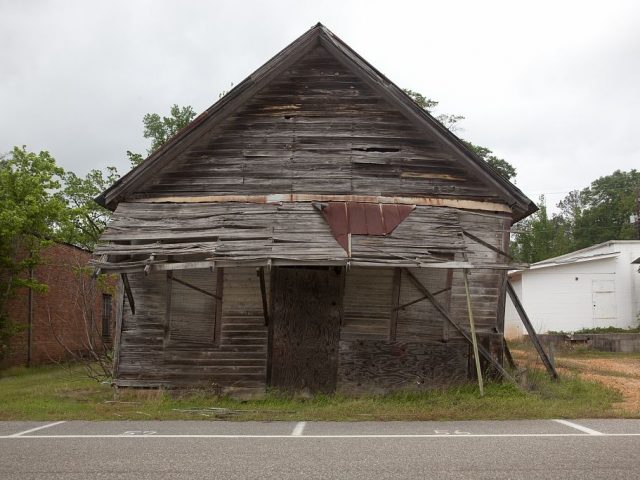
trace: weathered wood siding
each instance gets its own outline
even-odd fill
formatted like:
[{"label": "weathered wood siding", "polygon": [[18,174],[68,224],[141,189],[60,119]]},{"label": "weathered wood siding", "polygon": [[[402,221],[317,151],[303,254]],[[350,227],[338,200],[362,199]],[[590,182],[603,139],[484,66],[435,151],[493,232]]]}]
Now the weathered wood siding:
[{"label": "weathered wood siding", "polygon": [[[331,262],[346,262],[347,253],[336,241],[321,213],[309,202],[290,202],[279,204],[221,203],[165,204],[127,203],[123,202],[118,207],[101,241],[118,242],[96,246],[96,254],[114,256],[139,255],[146,259],[152,254],[160,261],[159,257],[169,255],[176,259],[197,255],[207,258],[213,258],[220,263],[238,261],[266,260],[308,262],[320,261]],[[408,257],[408,261],[435,261],[434,252],[454,252],[464,249],[457,209],[444,207],[418,206],[389,236],[367,236],[353,235],[352,240],[352,261],[367,263],[397,263],[399,258]]]},{"label": "weathered wood siding", "polygon": [[[441,341],[445,336],[446,322],[427,298],[402,308],[398,311],[396,337],[398,341],[412,342],[419,341]],[[440,269],[415,268],[410,270],[431,293],[442,292],[435,296],[444,305],[448,307],[448,291],[443,291],[447,286],[448,270]],[[404,273],[401,278],[400,295],[400,306],[405,305],[424,296],[409,280]]]},{"label": "weathered wood siding", "polygon": [[[129,276],[137,313],[132,316],[128,303],[124,304],[117,384],[141,386],[212,386],[223,389],[264,391],[267,381],[268,330],[265,323],[260,287],[255,268],[224,268],[222,308],[218,316],[215,299],[169,279],[167,272],[153,272],[147,276],[141,273]],[[299,290],[295,304],[296,325],[304,325],[305,312],[317,312],[322,301],[336,322],[332,331],[340,345],[337,364],[325,355],[300,364],[306,372],[329,381],[320,388],[307,378],[303,381],[308,388],[329,391],[337,383],[341,391],[385,390],[401,387],[426,387],[450,383],[468,374],[469,347],[426,299],[401,307],[394,315],[394,304],[401,306],[423,297],[403,273],[399,277],[398,294],[394,299],[394,268],[353,267],[345,272],[344,285],[336,284],[332,290],[315,288],[313,282],[294,282]],[[473,270],[470,277],[474,314],[481,338],[497,357],[501,355],[500,345],[494,341],[492,333],[498,330],[499,287],[503,276],[496,270]],[[412,272],[440,301],[463,328],[468,328],[466,297],[460,272],[441,269],[413,268]],[[505,217],[462,212],[461,228],[499,248],[504,248]],[[172,272],[179,279],[214,294],[220,292],[216,273],[205,270]],[[323,349],[314,343],[321,329],[295,328],[280,335],[289,337],[288,341],[309,351],[319,348],[326,353],[334,347],[325,342]],[[467,256],[470,261],[498,262],[499,254],[467,238]],[[269,275],[265,275],[267,281],[266,290],[273,316],[282,313],[270,302],[278,297],[280,307],[290,293],[286,282],[279,291],[270,291]],[[289,362],[286,375],[295,375],[297,362]],[[337,379],[320,368],[320,364],[336,372]],[[392,320],[395,319],[395,338],[392,338]],[[216,325],[220,332],[219,342],[215,338]],[[331,267],[317,272],[332,272]]]},{"label": "weathered wood siding", "polygon": [[373,268],[355,267],[346,272],[343,305],[343,314],[340,340],[348,340],[365,339],[374,340],[388,340],[390,331],[390,320],[392,313],[392,292],[394,269],[390,268]]},{"label": "weathered wood siding", "polygon": [[465,342],[459,340],[446,343],[432,341],[410,342],[390,342],[366,340],[340,341],[340,355],[338,392],[347,393],[383,393],[400,389],[421,389],[453,384],[465,381],[467,376],[468,350]]},{"label": "weathered wood siding", "polygon": [[207,346],[213,345],[215,340],[216,322],[221,321],[216,316],[217,304],[216,299],[199,292],[180,282],[181,281],[214,295],[216,294],[216,280],[217,274],[208,269],[177,271],[171,273],[168,282],[170,300],[167,339],[172,344],[186,343]]},{"label": "weathered wood siding", "polygon": [[[428,300],[424,299],[401,308],[394,314],[394,281],[399,281],[397,302],[399,307],[424,297],[403,273],[395,278],[394,268],[353,268],[346,273],[343,318],[339,355],[338,390],[345,393],[358,393],[363,392],[382,393],[397,389],[431,388],[461,382],[468,376],[468,344],[459,338],[449,341],[447,323]],[[449,307],[451,275],[447,269],[410,269],[426,288],[434,292],[445,307]],[[395,340],[393,336],[392,322],[395,322]]]},{"label": "weathered wood siding", "polygon": [[[185,287],[179,298],[171,295],[172,300],[184,304],[173,311],[172,322],[181,322],[179,341],[165,341],[168,284],[173,291],[176,287],[176,282],[168,283],[166,272],[154,272],[149,275],[137,274],[129,276],[137,312],[133,316],[126,300],[123,312],[121,340],[116,384],[120,386],[160,386],[177,387],[194,385],[230,391],[242,391],[246,389],[264,391],[266,376],[267,342],[267,330],[264,322],[259,282],[254,268],[238,268],[224,270],[224,298],[221,315],[221,336],[219,345],[215,344],[210,330],[214,328],[215,302],[201,303],[203,294]],[[214,291],[216,276],[207,270],[181,271],[181,279],[205,288],[209,282],[207,290]],[[201,331],[204,337],[195,342],[195,336],[188,332],[187,323],[193,324],[194,331]],[[198,315],[187,304],[200,305],[202,315]],[[176,316],[179,310],[186,316],[181,318]]]},{"label": "weathered wood siding", "polygon": [[[493,332],[498,326],[498,310],[501,284],[504,273],[499,270],[479,269],[472,269],[469,274],[469,280],[475,324],[479,332]],[[505,231],[505,217],[498,215],[477,214],[470,212],[460,211],[460,221],[462,228],[499,249],[503,249],[503,237],[509,233]],[[461,270],[454,270],[451,304],[451,312],[461,325],[468,329],[468,314],[465,289]],[[467,238],[466,242],[468,259],[472,262],[483,263],[496,263],[506,261],[501,255]],[[463,254],[456,254],[456,260],[463,260]]]},{"label": "weathered wood siding", "polygon": [[383,99],[362,80],[328,53],[323,46],[319,46],[287,70],[212,131],[204,132],[201,139],[178,157],[159,174],[137,189],[137,195],[185,195],[300,193],[386,195],[451,197],[499,201],[496,193],[482,183],[464,167],[454,153],[408,121],[396,108]]}]

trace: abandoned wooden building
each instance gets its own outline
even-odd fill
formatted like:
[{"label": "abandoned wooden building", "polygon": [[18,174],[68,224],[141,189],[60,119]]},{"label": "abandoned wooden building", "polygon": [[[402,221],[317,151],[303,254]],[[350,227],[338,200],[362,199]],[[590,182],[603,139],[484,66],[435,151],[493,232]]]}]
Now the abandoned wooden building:
[{"label": "abandoned wooden building", "polygon": [[467,299],[471,304],[482,361],[499,369],[502,361],[504,301],[510,225],[536,211],[535,205],[397,87],[325,27],[319,23],[266,63],[96,199],[115,213],[95,252],[94,267],[121,275],[117,313],[115,382],[117,386],[160,387],[204,386],[227,392],[261,392],[268,388],[315,392],[382,392],[403,388],[422,388],[465,381],[474,375]]}]

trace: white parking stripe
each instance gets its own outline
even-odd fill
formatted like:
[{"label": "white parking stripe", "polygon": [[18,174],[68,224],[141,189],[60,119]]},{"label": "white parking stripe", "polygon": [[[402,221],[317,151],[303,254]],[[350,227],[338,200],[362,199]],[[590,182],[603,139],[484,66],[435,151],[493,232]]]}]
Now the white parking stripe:
[{"label": "white parking stripe", "polygon": [[304,430],[306,426],[306,422],[302,421],[304,422],[298,422],[293,431],[291,434],[293,436],[302,436]]},{"label": "white parking stripe", "polygon": [[51,423],[20,432],[8,436],[11,437],[19,437],[26,434],[37,431],[55,426],[66,422],[64,421],[59,421],[57,422]]},{"label": "white parking stripe", "polygon": [[156,439],[174,439],[178,438],[207,439],[283,439],[356,439],[360,438],[367,439],[377,439],[396,438],[401,439],[452,438],[496,438],[559,437],[587,438],[618,437],[640,437],[640,433],[622,433],[591,435],[585,435],[581,433],[572,433],[564,434],[552,433],[550,434],[478,434],[456,435],[428,434],[386,434],[322,435],[303,435],[299,436],[285,435],[235,435],[195,434],[191,435],[185,434],[130,435],[56,435],[0,436],[0,439],[76,439],[105,438]]},{"label": "white parking stripe", "polygon": [[555,422],[565,425],[591,435],[604,435],[603,433],[580,425],[566,420],[558,419],[554,419]]}]

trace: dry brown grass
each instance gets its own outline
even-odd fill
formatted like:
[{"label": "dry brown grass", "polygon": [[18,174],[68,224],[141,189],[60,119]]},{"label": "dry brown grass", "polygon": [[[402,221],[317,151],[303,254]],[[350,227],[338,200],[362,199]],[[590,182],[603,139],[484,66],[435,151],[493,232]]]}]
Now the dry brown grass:
[{"label": "dry brown grass", "polygon": [[[555,352],[555,359],[557,370],[561,376],[576,375],[580,378],[587,381],[595,381],[607,387],[613,388],[621,393],[623,401],[614,403],[612,406],[617,415],[628,417],[640,417],[640,355],[632,354],[587,351],[583,349],[575,350],[560,350]],[[539,369],[543,368],[541,363],[532,347],[528,345],[520,345],[511,351],[519,367]]]}]

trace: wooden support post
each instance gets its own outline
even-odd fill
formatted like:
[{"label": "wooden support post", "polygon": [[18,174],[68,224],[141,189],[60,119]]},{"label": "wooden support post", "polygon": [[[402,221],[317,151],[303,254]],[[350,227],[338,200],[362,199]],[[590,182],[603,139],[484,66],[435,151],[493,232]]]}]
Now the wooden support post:
[{"label": "wooden support post", "polygon": [[517,367],[511,353],[505,338],[504,337],[502,338],[503,342],[503,348],[505,355],[505,356],[510,367],[511,368],[515,370]]},{"label": "wooden support post", "polygon": [[131,311],[132,315],[135,315],[135,304],[132,292],[128,278],[127,274],[122,272],[121,276],[124,288],[128,301]]},{"label": "wooden support post", "polygon": [[215,267],[216,275],[216,309],[215,316],[214,339],[214,345],[220,345],[221,341],[222,322],[223,312],[224,276],[224,268],[219,267]]},{"label": "wooden support post", "polygon": [[555,380],[559,378],[556,370],[545,351],[520,301],[517,296],[517,295],[510,282],[507,282],[507,291],[524,325],[533,344],[536,349],[541,360],[542,361],[551,377]]},{"label": "wooden support post", "polygon": [[394,342],[396,341],[397,333],[397,322],[399,311],[399,307],[401,279],[402,272],[400,268],[395,268],[394,270],[392,292],[392,308],[390,320],[389,337],[389,341]]},{"label": "wooden support post", "polygon": [[[419,290],[424,294],[439,312],[463,337],[471,345],[472,341],[468,333],[454,321],[448,312],[435,298],[427,288],[423,286],[421,282],[415,277],[410,270],[404,268],[404,271],[415,286]],[[502,376],[504,378],[516,384],[515,380],[491,355],[482,345],[478,344],[478,351],[485,359],[491,363]]]},{"label": "wooden support post", "polygon": [[147,263],[144,268],[144,272],[145,276],[149,275],[149,274],[151,271],[152,265],[155,258],[155,254],[151,254]]},{"label": "wooden support post", "polygon": [[165,346],[170,339],[171,327],[172,296],[173,280],[173,272],[168,270],[166,275],[165,306],[165,310],[164,333],[163,341]]},{"label": "wooden support post", "polygon": [[463,276],[466,294],[469,322],[475,362],[478,384],[480,392],[480,396],[484,395],[482,374],[478,350],[478,346],[472,307],[470,290],[468,280],[468,270],[463,268]]},{"label": "wooden support post", "polygon": [[116,290],[116,309],[115,313],[116,317],[116,321],[113,350],[113,378],[116,379],[118,375],[120,348],[122,330],[123,320],[124,294],[124,286],[122,280],[117,283]]},{"label": "wooden support post", "polygon": [[266,286],[264,274],[264,267],[257,267],[257,275],[259,279],[262,301],[263,313],[264,321],[264,325],[267,326],[269,325],[269,318],[268,305],[266,293]]}]

